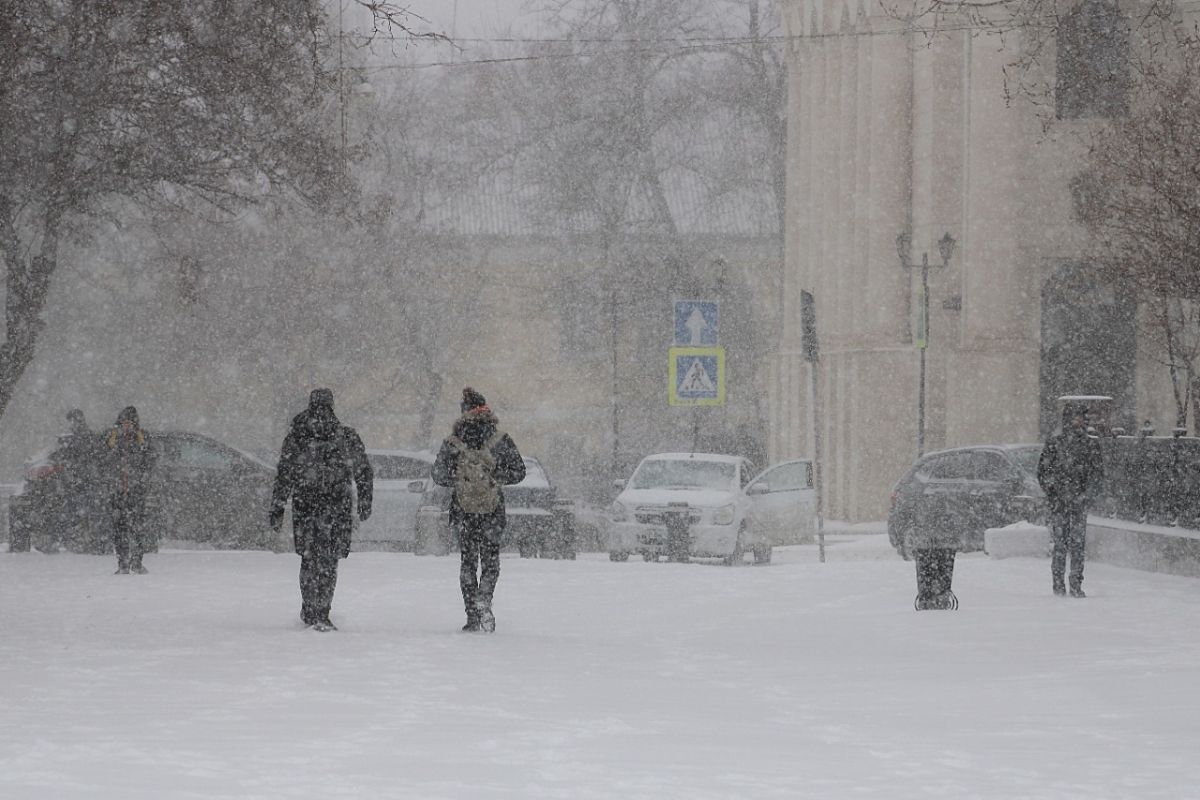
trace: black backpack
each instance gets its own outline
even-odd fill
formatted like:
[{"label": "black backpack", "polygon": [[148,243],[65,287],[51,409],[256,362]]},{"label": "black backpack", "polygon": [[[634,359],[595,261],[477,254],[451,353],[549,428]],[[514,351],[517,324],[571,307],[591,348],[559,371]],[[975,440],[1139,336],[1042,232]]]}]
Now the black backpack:
[{"label": "black backpack", "polygon": [[344,491],[349,485],[352,479],[352,471],[343,444],[343,438],[340,431],[330,439],[310,438],[301,450],[297,461],[298,485],[305,493],[334,494]]}]

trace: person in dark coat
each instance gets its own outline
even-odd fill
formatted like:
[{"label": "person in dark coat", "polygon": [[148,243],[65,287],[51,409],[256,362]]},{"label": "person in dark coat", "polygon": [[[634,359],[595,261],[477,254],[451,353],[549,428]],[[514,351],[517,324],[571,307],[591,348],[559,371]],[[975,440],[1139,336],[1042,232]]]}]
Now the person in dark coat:
[{"label": "person in dark coat", "polygon": [[[83,411],[76,408],[67,412],[68,430],[59,437],[57,448],[50,458],[53,462],[62,465],[61,481],[62,497],[61,518],[58,526],[59,534],[64,543],[70,542],[75,549],[87,552],[104,552],[109,538],[107,528],[99,519],[105,516],[99,501],[103,493],[99,475],[103,468],[104,454],[102,439],[88,427]],[[104,532],[104,542],[96,541],[97,528]]]},{"label": "person in dark coat", "polygon": [[912,553],[915,564],[918,592],[913,605],[918,610],[955,610],[959,602],[951,589],[956,555],[960,548],[964,523],[954,506],[953,497],[944,493],[931,492],[922,495],[914,515],[914,524],[907,530],[905,543],[906,551]]},{"label": "person in dark coat", "polygon": [[524,461],[511,437],[499,429],[499,422],[482,395],[468,387],[463,392],[459,419],[454,423],[451,434],[443,441],[432,469],[432,477],[436,485],[453,488],[448,520],[459,537],[461,555],[460,584],[467,620],[462,630],[492,632],[496,629],[492,603],[500,569],[500,546],[506,522],[506,514],[502,486],[519,483],[526,475]]},{"label": "person in dark coat", "polygon": [[273,493],[269,522],[273,530],[280,530],[289,498],[292,504],[294,549],[301,559],[299,580],[302,598],[301,619],[305,625],[321,631],[337,630],[329,618],[336,583],[339,559],[348,557],[350,551],[354,503],[350,482],[356,489],[358,517],[364,521],[372,514],[373,472],[360,437],[353,428],[341,424],[334,412],[332,390],[318,389],[311,393],[308,408],[294,418],[282,446]]},{"label": "person in dark coat", "polygon": [[105,474],[108,485],[114,545],[118,561],[117,574],[145,574],[149,571],[143,566],[143,556],[151,546],[145,527],[145,509],[155,457],[149,437],[140,425],[136,407],[128,406],[121,411],[114,427],[109,430],[104,441],[106,460]]},{"label": "person in dark coat", "polygon": [[1065,574],[1068,555],[1070,559],[1070,593],[1072,597],[1085,597],[1082,587],[1086,538],[1086,518],[1088,507],[1103,482],[1103,459],[1099,442],[1087,434],[1085,410],[1067,405],[1064,409],[1062,430],[1046,442],[1039,460],[1037,475],[1039,483],[1046,495],[1050,516],[1053,547],[1051,564],[1053,592],[1061,597],[1067,593]]}]

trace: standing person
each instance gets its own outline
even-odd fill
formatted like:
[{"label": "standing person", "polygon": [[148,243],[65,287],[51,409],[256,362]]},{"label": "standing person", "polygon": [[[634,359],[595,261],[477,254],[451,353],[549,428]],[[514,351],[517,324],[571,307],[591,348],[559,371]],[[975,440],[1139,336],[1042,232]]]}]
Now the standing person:
[{"label": "standing person", "polygon": [[106,470],[109,486],[114,548],[118,559],[118,568],[115,574],[145,574],[149,571],[143,566],[143,556],[150,546],[144,526],[146,499],[155,458],[148,434],[140,427],[137,409],[130,405],[121,411],[114,426],[105,437]]},{"label": "standing person", "polygon": [[956,610],[959,602],[951,589],[956,555],[961,546],[963,524],[953,507],[953,497],[943,493],[927,493],[921,496],[913,525],[907,530],[905,546],[908,552],[912,553],[915,564],[918,592],[913,605],[918,610]]},{"label": "standing person", "polygon": [[[88,427],[83,410],[76,408],[67,412],[68,429],[59,439],[57,448],[52,456],[53,461],[62,465],[61,479],[62,501],[59,535],[64,543],[78,551],[103,553],[110,537],[99,519],[104,517],[97,501],[101,495],[98,477],[103,459],[102,439]],[[104,532],[103,540],[99,539],[97,528]]]},{"label": "standing person", "polygon": [[292,501],[294,550],[301,558],[299,581],[302,598],[301,619],[305,625],[320,631],[337,630],[329,618],[336,583],[339,559],[348,557],[351,543],[353,504],[351,482],[356,486],[358,517],[364,521],[372,514],[373,472],[362,441],[354,429],[341,424],[334,412],[332,390],[317,389],[311,392],[308,408],[296,416],[283,443],[274,488],[269,522],[274,531],[280,529],[288,500]]},{"label": "standing person", "polygon": [[443,441],[432,470],[432,478],[437,485],[453,488],[449,516],[450,523],[459,537],[461,554],[460,583],[467,620],[462,630],[468,632],[496,630],[492,606],[493,596],[500,570],[500,545],[506,522],[506,514],[502,486],[518,483],[526,477],[524,461],[511,437],[499,429],[499,422],[481,394],[469,387],[463,390],[460,416],[453,426],[451,435]]},{"label": "standing person", "polygon": [[1085,409],[1068,405],[1064,409],[1062,430],[1047,441],[1039,460],[1037,478],[1046,495],[1050,511],[1053,547],[1051,564],[1053,592],[1060,597],[1068,593],[1064,579],[1068,554],[1070,558],[1070,593],[1072,597],[1086,597],[1082,588],[1086,539],[1086,514],[1092,498],[1100,488],[1103,477],[1103,461],[1099,442],[1087,434]]}]

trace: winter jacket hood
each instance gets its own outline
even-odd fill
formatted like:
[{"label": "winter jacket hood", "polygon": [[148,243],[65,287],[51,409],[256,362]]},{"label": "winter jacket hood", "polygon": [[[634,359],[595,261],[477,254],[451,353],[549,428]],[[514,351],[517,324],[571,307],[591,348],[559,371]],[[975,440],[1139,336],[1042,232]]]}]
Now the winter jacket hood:
[{"label": "winter jacket hood", "polygon": [[310,439],[325,440],[332,439],[337,435],[342,426],[332,408],[325,406],[312,406],[294,417],[292,421],[291,433],[296,437],[298,443],[307,443]]},{"label": "winter jacket hood", "polygon": [[455,422],[452,429],[452,435],[458,438],[470,448],[479,448],[495,433],[499,426],[499,421],[496,415],[488,409],[484,407],[470,410],[462,414]]}]

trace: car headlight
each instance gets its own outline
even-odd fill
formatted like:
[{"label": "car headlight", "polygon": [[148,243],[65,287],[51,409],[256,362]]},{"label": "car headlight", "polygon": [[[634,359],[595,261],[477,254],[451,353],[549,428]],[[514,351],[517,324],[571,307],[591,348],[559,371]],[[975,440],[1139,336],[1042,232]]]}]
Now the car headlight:
[{"label": "car headlight", "polygon": [[612,521],[617,522],[623,522],[627,520],[628,516],[628,508],[620,502],[614,501],[610,510]]},{"label": "car headlight", "polygon": [[735,507],[732,503],[716,509],[713,513],[712,522],[719,525],[727,525],[733,522],[735,515]]}]

